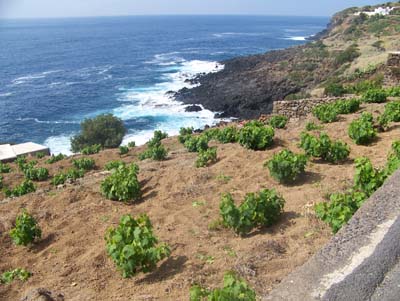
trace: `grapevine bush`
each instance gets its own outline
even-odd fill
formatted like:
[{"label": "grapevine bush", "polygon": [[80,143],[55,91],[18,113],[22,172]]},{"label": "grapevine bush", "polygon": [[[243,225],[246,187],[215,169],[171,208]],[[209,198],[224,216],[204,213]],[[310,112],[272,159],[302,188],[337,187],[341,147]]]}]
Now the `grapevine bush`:
[{"label": "grapevine bush", "polygon": [[87,171],[91,170],[95,168],[95,163],[94,159],[90,158],[87,158],[83,157],[85,158],[73,159],[72,161],[73,165],[76,169],[81,170]]},{"label": "grapevine bush", "polygon": [[333,110],[331,106],[328,104],[325,104],[317,106],[313,109],[313,115],[319,120],[324,123],[329,123],[334,122],[338,120],[338,114],[337,110]]},{"label": "grapevine bush", "polygon": [[78,179],[83,177],[85,172],[84,170],[80,170],[73,168],[74,169],[70,169],[65,173],[61,173],[57,174],[52,178],[51,183],[52,185],[56,186],[61,185],[68,181],[74,181]]},{"label": "grapevine bush", "polygon": [[11,167],[7,164],[0,162],[0,173],[7,173],[11,172]]},{"label": "grapevine bush", "polygon": [[36,239],[40,239],[42,234],[41,230],[33,216],[31,216],[25,209],[20,215],[16,217],[15,226],[10,232],[10,236],[13,241],[16,245],[20,245],[27,246],[28,244],[33,243]]},{"label": "grapevine bush", "polygon": [[392,87],[390,88],[386,91],[387,95],[387,96],[392,97],[400,97],[400,86],[395,86],[397,87]]},{"label": "grapevine bush", "polygon": [[49,176],[49,172],[48,169],[40,167],[38,168],[33,167],[29,166],[26,165],[26,166],[23,171],[26,179],[28,180],[37,181],[43,181],[47,180]]},{"label": "grapevine bush", "polygon": [[277,194],[275,190],[264,189],[257,193],[248,193],[245,197],[244,202],[238,207],[236,206],[232,197],[230,194],[223,194],[220,205],[220,213],[223,223],[227,227],[232,228],[235,232],[241,235],[244,235],[250,232],[254,227],[270,226],[277,222],[283,211],[284,204],[285,202],[283,198]]},{"label": "grapevine bush", "polygon": [[126,164],[122,161],[117,160],[115,161],[111,161],[105,164],[105,165],[104,169],[108,171],[110,171],[114,169],[118,169],[119,166],[125,166]]},{"label": "grapevine bush", "polygon": [[83,148],[80,150],[81,154],[86,155],[90,155],[99,153],[102,148],[103,147],[99,144],[95,144],[93,145],[87,146]]},{"label": "grapevine bush", "polygon": [[193,127],[188,127],[186,128],[180,128],[178,139],[178,141],[182,144],[183,144],[190,138],[194,131]]},{"label": "grapevine bush", "polygon": [[165,244],[161,244],[157,247],[158,239],[154,236],[152,225],[147,215],[142,215],[135,219],[129,215],[123,215],[117,228],[109,228],[105,236],[107,252],[118,268],[121,271],[124,278],[132,277],[140,271],[146,273],[152,271],[160,260],[164,259],[170,255],[170,248]]},{"label": "grapevine bush", "polygon": [[256,301],[256,295],[255,291],[251,289],[247,283],[242,279],[232,272],[229,272],[224,274],[223,288],[217,288],[213,290],[205,289],[198,285],[192,286],[190,290],[190,301],[207,301],[205,300],[214,301]]},{"label": "grapevine bush", "polygon": [[273,128],[269,126],[265,126],[261,122],[257,121],[250,121],[240,130],[238,142],[243,146],[249,149],[256,150],[264,150],[268,147],[272,145],[275,132]]},{"label": "grapevine bush", "polygon": [[130,141],[132,142],[129,142],[127,146],[129,147],[127,148],[134,148],[136,145],[135,141]]},{"label": "grapevine bush", "polygon": [[211,147],[213,148],[209,148],[206,150],[200,150],[198,154],[198,157],[195,164],[197,168],[209,166],[211,164],[216,162],[217,160],[217,148],[215,147]]},{"label": "grapevine bush", "polygon": [[28,271],[24,269],[18,268],[13,270],[7,271],[3,273],[2,274],[0,278],[0,283],[7,284],[9,284],[15,280],[16,278],[20,280],[21,281],[26,281],[32,274]]},{"label": "grapevine bush", "polygon": [[46,161],[47,164],[53,164],[66,158],[66,156],[60,153],[61,154],[55,155],[53,155],[47,160]]},{"label": "grapevine bush", "polygon": [[288,118],[285,116],[281,115],[277,115],[272,117],[271,118],[268,123],[269,123],[269,125],[276,129],[280,129],[285,128],[286,125],[288,121]]},{"label": "grapevine bush", "polygon": [[362,96],[362,100],[367,103],[382,103],[386,101],[387,97],[386,91],[381,89],[368,89]]},{"label": "grapevine bush", "polygon": [[134,201],[141,197],[141,191],[140,184],[138,180],[139,167],[133,163],[128,166],[121,165],[109,176],[101,183],[101,190],[104,196],[111,200],[127,202]]},{"label": "grapevine bush", "polygon": [[355,163],[356,167],[356,171],[354,179],[354,189],[361,192],[365,193],[368,198],[371,195],[379,188],[380,188],[386,179],[387,175],[385,170],[383,168],[382,170],[374,168],[371,162],[368,158],[363,157],[355,159]]},{"label": "grapevine bush", "polygon": [[350,153],[350,149],[348,145],[341,141],[332,141],[329,136],[325,133],[320,133],[319,139],[318,138],[307,133],[302,133],[301,138],[300,147],[305,151],[307,155],[319,158],[332,163],[337,163],[346,159],[347,159]]},{"label": "grapevine bush", "polygon": [[305,171],[305,167],[307,163],[307,157],[302,154],[295,154],[291,151],[286,149],[275,155],[272,159],[265,163],[269,170],[272,177],[281,183],[288,183],[296,181]]},{"label": "grapevine bush", "polygon": [[215,136],[217,136],[215,138],[221,143],[225,143],[223,144],[230,143],[236,143],[238,140],[239,133],[237,128],[234,126],[230,126],[226,127],[223,127],[225,128],[219,130]]},{"label": "grapevine bush", "polygon": [[12,189],[6,188],[5,189],[5,195],[8,197],[17,197],[22,196],[29,193],[37,191],[36,190],[36,188],[32,181],[28,180],[24,180],[20,185],[18,185]]},{"label": "grapevine bush", "polygon": [[159,161],[165,160],[167,155],[167,151],[163,145],[161,144],[161,140],[162,140],[168,137],[167,133],[165,133],[161,131],[155,131],[154,134],[153,138],[149,140],[147,144],[149,148],[139,155],[139,159],[142,160],[148,159],[150,158],[154,160]]},{"label": "grapevine bush", "polygon": [[348,131],[350,137],[356,144],[361,145],[366,145],[372,142],[375,138],[377,133],[376,134],[376,129],[374,127],[372,114],[368,113],[363,113],[360,118],[353,121],[350,125]]},{"label": "grapevine bush", "polygon": [[129,151],[129,147],[127,146],[120,146],[119,149],[119,153],[121,156],[127,154]]},{"label": "grapevine bush", "polygon": [[204,151],[208,149],[208,145],[209,139],[204,135],[200,135],[196,136],[191,136],[190,138],[185,141],[184,145],[189,152],[197,152]]},{"label": "grapevine bush", "polygon": [[306,131],[321,130],[324,128],[320,125],[318,125],[313,122],[308,122],[306,125]]}]

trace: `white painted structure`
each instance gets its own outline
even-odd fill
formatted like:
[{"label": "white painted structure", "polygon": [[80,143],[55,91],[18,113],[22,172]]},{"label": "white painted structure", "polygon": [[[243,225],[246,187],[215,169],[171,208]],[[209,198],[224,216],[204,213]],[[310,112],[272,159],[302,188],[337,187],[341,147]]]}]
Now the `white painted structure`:
[{"label": "white painted structure", "polygon": [[31,142],[26,142],[28,143],[24,143],[15,145],[6,144],[0,145],[0,161],[3,162],[7,162],[15,160],[18,156],[27,155],[34,155],[41,152],[47,154],[45,155],[50,155],[50,151],[48,147],[44,146]]},{"label": "white painted structure", "polygon": [[378,15],[384,15],[382,16],[388,15],[395,9],[397,9],[397,7],[379,7],[372,11],[368,11],[358,12],[353,15],[360,15],[361,13],[365,14],[369,16]]}]

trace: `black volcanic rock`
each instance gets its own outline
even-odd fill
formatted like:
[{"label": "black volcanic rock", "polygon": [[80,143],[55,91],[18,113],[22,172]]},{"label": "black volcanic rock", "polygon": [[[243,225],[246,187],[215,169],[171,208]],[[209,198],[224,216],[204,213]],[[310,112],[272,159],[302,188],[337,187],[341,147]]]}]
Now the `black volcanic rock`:
[{"label": "black volcanic rock", "polygon": [[190,105],[191,106],[187,106],[185,109],[185,112],[197,112],[202,111],[202,110],[201,106],[197,105]]}]

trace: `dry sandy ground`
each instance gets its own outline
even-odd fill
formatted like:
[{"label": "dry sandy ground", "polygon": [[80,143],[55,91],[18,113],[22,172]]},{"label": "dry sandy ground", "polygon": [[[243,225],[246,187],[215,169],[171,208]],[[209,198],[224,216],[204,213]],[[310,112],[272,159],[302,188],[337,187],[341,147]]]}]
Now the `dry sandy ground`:
[{"label": "dry sandy ground", "polygon": [[[0,272],[22,266],[34,274],[26,283],[16,281],[9,285],[0,285],[0,300],[20,300],[29,290],[42,287],[64,295],[66,300],[188,300],[189,287],[195,282],[211,287],[221,286],[224,271],[234,270],[244,277],[259,294],[268,292],[278,282],[295,268],[301,265],[321,248],[331,236],[330,229],[315,218],[311,205],[324,199],[327,194],[351,187],[354,171],[353,159],[359,156],[368,156],[377,167],[383,165],[393,140],[400,139],[400,129],[395,124],[389,131],[379,134],[377,141],[370,146],[356,146],[347,136],[348,123],[357,117],[359,113],[341,117],[340,121],[324,127],[331,137],[344,139],[351,147],[351,159],[340,165],[332,165],[313,160],[308,164],[306,176],[293,186],[280,185],[270,177],[268,170],[263,167],[263,163],[284,147],[298,151],[297,145],[306,121],[292,121],[285,130],[276,130],[275,145],[268,150],[257,152],[245,149],[238,144],[218,144],[218,162],[207,168],[196,169],[193,165],[197,154],[189,153],[177,142],[175,137],[166,139],[163,143],[170,149],[168,160],[161,162],[145,161],[139,162],[140,174],[144,195],[139,203],[128,205],[105,199],[100,192],[100,183],[106,174],[100,170],[106,162],[120,158],[117,150],[108,150],[93,156],[99,169],[88,174],[79,183],[55,190],[47,183],[41,184],[41,191],[16,199],[0,201]],[[106,229],[117,224],[121,216],[128,213],[134,215],[146,212],[150,217],[159,240],[170,244],[172,251],[171,257],[161,262],[155,271],[149,274],[140,274],[130,279],[123,279],[106,254],[104,236]],[[276,226],[256,230],[248,236],[241,238],[228,229],[208,230],[208,224],[218,219],[220,195],[225,192],[231,192],[239,203],[246,193],[257,191],[262,188],[276,188],[286,200],[285,211],[281,220]],[[14,246],[7,234],[16,216],[24,206],[36,217],[43,231],[42,241],[29,248]],[[51,175],[71,164],[69,158],[50,167]],[[22,180],[22,174],[5,175],[5,184],[15,184]],[[137,161],[137,154],[143,148],[137,148],[122,159],[127,162]],[[383,108],[382,104],[362,108],[375,113]],[[222,180],[221,175],[231,178]]]}]

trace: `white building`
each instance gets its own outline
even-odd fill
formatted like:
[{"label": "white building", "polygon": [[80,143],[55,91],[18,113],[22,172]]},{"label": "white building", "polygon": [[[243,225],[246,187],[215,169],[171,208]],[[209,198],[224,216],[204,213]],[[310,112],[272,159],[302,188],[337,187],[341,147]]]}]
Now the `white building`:
[{"label": "white building", "polygon": [[368,11],[358,12],[353,15],[360,15],[361,13],[365,14],[369,16],[378,15],[384,15],[382,16],[388,15],[395,9],[397,9],[397,7],[379,7],[372,11]]},{"label": "white building", "polygon": [[27,155],[34,155],[38,153],[43,153],[47,155],[50,155],[50,151],[48,147],[37,144],[32,142],[31,142],[19,144],[14,145],[6,144],[0,145],[0,162],[7,162],[14,161],[18,156]]}]

